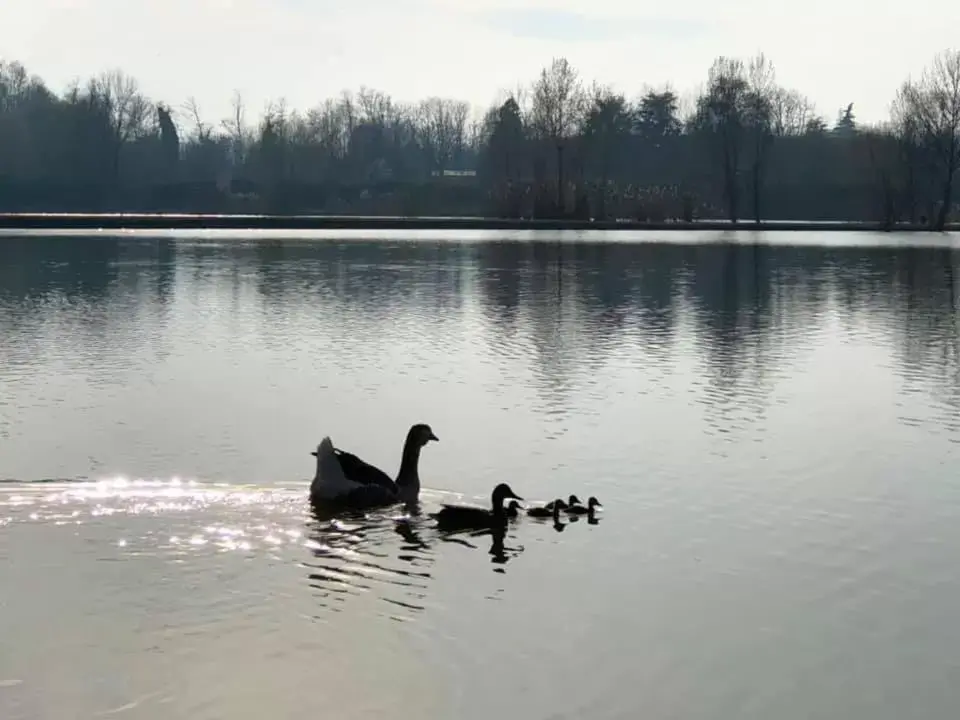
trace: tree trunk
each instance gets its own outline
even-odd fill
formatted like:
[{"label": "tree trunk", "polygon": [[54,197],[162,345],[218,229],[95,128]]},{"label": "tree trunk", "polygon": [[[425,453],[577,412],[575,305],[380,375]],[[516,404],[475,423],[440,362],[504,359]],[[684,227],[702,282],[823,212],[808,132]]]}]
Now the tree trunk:
[{"label": "tree trunk", "polygon": [[609,170],[608,148],[604,145],[601,157],[600,187],[599,200],[596,217],[601,220],[606,220],[606,199]]},{"label": "tree trunk", "polygon": [[721,140],[724,144],[724,169],[729,221],[735,224],[738,220],[739,201],[738,174],[739,161],[736,145],[736,139],[726,135]]},{"label": "tree trunk", "polygon": [[754,164],[752,181],[753,185],[752,189],[753,193],[753,206],[755,222],[758,226],[761,222],[761,169],[760,162],[758,159]]},{"label": "tree trunk", "polygon": [[738,220],[738,203],[739,199],[738,184],[738,180],[736,171],[728,157],[725,168],[725,179],[728,210],[728,215],[731,222],[735,224]]},{"label": "tree trunk", "polygon": [[949,217],[952,203],[952,190],[954,177],[957,171],[958,157],[956,142],[956,135],[951,140],[947,161],[946,174],[943,190],[942,203],[938,214],[937,223],[937,230],[943,232]]},{"label": "tree trunk", "polygon": [[728,213],[730,221],[735,225],[738,221],[738,204],[739,196],[736,179],[734,174],[728,182]]},{"label": "tree trunk", "polygon": [[557,145],[557,212],[562,215],[565,207],[564,200],[564,155],[562,142],[558,140]]},{"label": "tree trunk", "polygon": [[912,226],[916,223],[916,204],[915,175],[913,163],[908,163],[905,193],[904,201],[907,207],[909,221]]},{"label": "tree trunk", "polygon": [[952,196],[953,177],[955,173],[954,163],[950,163],[950,165],[944,187],[941,206],[938,213],[936,229],[941,232],[945,230],[951,208]]},{"label": "tree trunk", "polygon": [[606,191],[607,185],[606,174],[604,173],[601,179],[596,216],[598,220],[606,220]]}]

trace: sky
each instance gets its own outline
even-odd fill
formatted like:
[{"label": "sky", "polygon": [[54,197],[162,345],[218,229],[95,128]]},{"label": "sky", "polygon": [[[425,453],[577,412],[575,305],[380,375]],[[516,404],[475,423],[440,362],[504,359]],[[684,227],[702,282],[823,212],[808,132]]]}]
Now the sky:
[{"label": "sky", "polygon": [[177,107],[194,96],[205,119],[215,122],[228,115],[233,91],[240,91],[250,115],[258,115],[269,101],[284,99],[289,107],[304,109],[360,85],[381,90],[404,102],[437,95],[466,100],[481,110],[517,86],[529,86],[552,57],[565,56],[588,83],[596,79],[634,99],[647,87],[669,84],[682,96],[692,96],[705,81],[710,63],[719,55],[749,58],[762,50],[775,65],[779,83],[805,93],[830,123],[850,101],[860,121],[883,121],[896,88],[910,75],[916,76],[938,51],[957,47],[960,6],[955,0],[915,0],[911,4],[859,0],[806,0],[789,4],[759,0],[689,0],[658,5],[644,0],[162,0],[0,0],[0,60],[18,60],[58,91],[71,81],[118,67],[136,78],[145,94]]}]

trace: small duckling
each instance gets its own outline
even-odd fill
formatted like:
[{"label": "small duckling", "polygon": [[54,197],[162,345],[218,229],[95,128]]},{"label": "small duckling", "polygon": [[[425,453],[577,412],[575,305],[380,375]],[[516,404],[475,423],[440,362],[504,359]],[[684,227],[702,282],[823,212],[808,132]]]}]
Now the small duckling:
[{"label": "small duckling", "polygon": [[519,515],[519,510],[521,506],[519,502],[513,499],[504,510],[506,516],[510,518],[517,518]]},{"label": "small duckling", "polygon": [[[575,494],[570,494],[566,502],[564,503],[564,507],[568,507],[582,504],[581,502]],[[564,501],[558,499],[547,503],[544,507],[548,510],[552,510],[555,503]]]},{"label": "small duckling", "polygon": [[556,520],[559,516],[560,511],[568,507],[567,503],[563,500],[559,498],[542,507],[534,507],[527,510],[527,515],[536,518],[548,518],[552,517]]},{"label": "small duckling", "polygon": [[581,504],[571,505],[567,507],[566,512],[569,514],[579,515],[584,514],[593,515],[596,507],[602,507],[602,505],[595,496],[591,496],[588,500],[587,506],[585,507]]}]

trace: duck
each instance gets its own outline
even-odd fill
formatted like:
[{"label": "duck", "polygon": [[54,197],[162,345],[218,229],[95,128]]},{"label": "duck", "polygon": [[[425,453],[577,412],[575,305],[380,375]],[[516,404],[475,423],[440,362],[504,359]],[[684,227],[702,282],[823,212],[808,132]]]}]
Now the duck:
[{"label": "duck", "polygon": [[527,515],[536,518],[548,518],[553,517],[555,521],[559,518],[560,511],[567,508],[568,504],[563,500],[559,498],[542,507],[534,507],[527,510]]},{"label": "duck", "polygon": [[316,473],[310,487],[310,499],[312,503],[332,503],[349,507],[365,507],[380,506],[398,503],[415,504],[419,498],[420,484],[418,465],[421,451],[430,441],[440,441],[428,424],[418,423],[409,428],[403,448],[400,467],[395,481],[384,472],[351,453],[335,448],[329,435],[324,437],[312,455],[316,458]]},{"label": "duck", "polygon": [[[567,507],[577,506],[582,504],[579,498],[575,494],[571,494],[568,498],[564,505],[565,509]],[[562,502],[558,499],[545,504],[544,508],[549,511],[552,511],[553,507],[556,502]]]},{"label": "duck", "polygon": [[488,529],[503,528],[507,523],[507,511],[503,504],[506,499],[513,499],[523,501],[505,482],[496,486],[492,492],[491,497],[492,510],[474,506],[444,504],[438,512],[432,514],[441,530],[472,529]]},{"label": "duck", "polygon": [[519,511],[521,507],[520,503],[516,500],[512,500],[507,506],[504,511],[507,517],[512,518],[517,518],[519,515]]},{"label": "duck", "polygon": [[595,496],[590,496],[586,507],[581,504],[570,505],[565,509],[568,514],[580,515],[584,514],[593,515],[596,507],[602,507],[602,505]]}]

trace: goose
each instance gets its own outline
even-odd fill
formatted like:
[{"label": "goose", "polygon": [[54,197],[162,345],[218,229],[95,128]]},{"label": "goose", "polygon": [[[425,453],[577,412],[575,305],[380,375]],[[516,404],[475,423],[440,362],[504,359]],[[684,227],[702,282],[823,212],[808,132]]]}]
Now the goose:
[{"label": "goose", "polygon": [[558,498],[544,506],[531,508],[527,510],[527,515],[536,518],[548,518],[552,517],[557,522],[559,518],[560,511],[567,508],[568,504],[563,500]]},{"label": "goose", "polygon": [[507,506],[504,511],[506,516],[510,518],[517,518],[519,515],[519,510],[521,507],[520,503],[515,500],[511,500],[511,502]]},{"label": "goose", "polygon": [[507,523],[507,512],[503,505],[504,500],[512,498],[522,502],[523,498],[514,493],[507,483],[501,483],[496,486],[491,495],[492,510],[474,506],[444,504],[439,512],[432,514],[441,530],[470,529],[485,529],[504,528]]},{"label": "goose", "polygon": [[602,504],[598,501],[596,497],[591,496],[588,500],[587,506],[585,507],[581,504],[572,505],[566,508],[566,513],[578,515],[584,514],[593,515],[597,506],[602,507]]},{"label": "goose", "polygon": [[429,425],[419,423],[412,426],[408,432],[403,448],[401,465],[395,482],[386,473],[351,453],[335,448],[329,435],[323,438],[316,451],[311,452],[317,463],[316,473],[310,488],[310,501],[316,503],[333,503],[353,507],[364,507],[384,505],[400,502],[410,504],[416,503],[419,497],[420,483],[418,472],[418,463],[421,449],[430,441],[439,441]]}]

